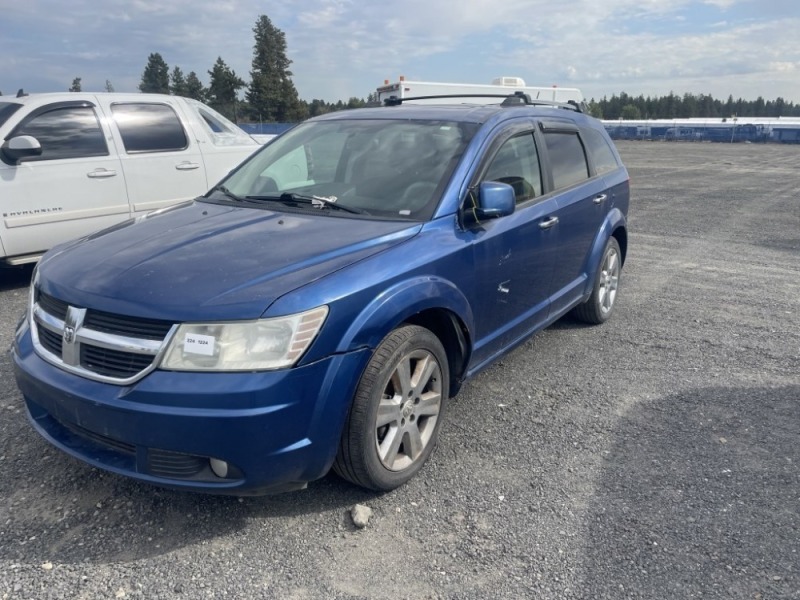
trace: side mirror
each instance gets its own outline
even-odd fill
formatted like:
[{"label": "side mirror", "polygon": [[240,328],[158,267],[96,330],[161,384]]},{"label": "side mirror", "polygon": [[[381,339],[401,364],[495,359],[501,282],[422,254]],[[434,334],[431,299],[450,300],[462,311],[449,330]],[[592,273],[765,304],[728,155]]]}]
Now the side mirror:
[{"label": "side mirror", "polygon": [[513,187],[509,184],[493,181],[485,181],[479,185],[476,196],[472,196],[478,205],[470,206],[471,201],[469,199],[464,208],[464,222],[478,223],[482,221],[507,216],[514,212],[516,204],[516,196]]},{"label": "side mirror", "polygon": [[0,148],[4,156],[13,164],[18,164],[22,159],[41,155],[42,151],[41,144],[35,137],[26,135],[20,135],[7,140]]}]

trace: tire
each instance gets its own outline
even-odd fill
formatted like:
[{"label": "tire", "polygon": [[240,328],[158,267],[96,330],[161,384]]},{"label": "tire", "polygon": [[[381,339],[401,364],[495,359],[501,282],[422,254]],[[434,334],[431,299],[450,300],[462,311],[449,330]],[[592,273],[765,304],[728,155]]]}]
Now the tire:
[{"label": "tire", "polygon": [[616,239],[612,236],[608,241],[605,248],[598,268],[592,293],[588,300],[574,309],[573,313],[578,319],[591,324],[602,324],[611,317],[615,303],[621,273],[622,259],[620,248]]},{"label": "tire", "polygon": [[445,407],[449,388],[449,371],[446,353],[439,339],[426,328],[407,324],[391,332],[378,346],[362,374],[343,432],[337,456],[333,466],[335,472],[348,481],[371,490],[388,491],[406,483],[420,470],[430,456],[435,446]]}]

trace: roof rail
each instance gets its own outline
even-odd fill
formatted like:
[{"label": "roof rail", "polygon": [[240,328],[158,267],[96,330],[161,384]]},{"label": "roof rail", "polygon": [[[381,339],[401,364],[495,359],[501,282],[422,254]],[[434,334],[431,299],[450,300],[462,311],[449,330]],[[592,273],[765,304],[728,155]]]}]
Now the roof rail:
[{"label": "roof rail", "polygon": [[584,103],[579,103],[573,99],[566,102],[561,102],[535,99],[531,99],[529,95],[519,91],[509,94],[456,94],[434,95],[418,96],[402,98],[395,96],[391,96],[384,99],[384,106],[400,106],[403,102],[419,100],[461,98],[502,98],[505,100],[499,105],[503,107],[526,106],[550,106],[570,110],[581,113],[585,112]]}]

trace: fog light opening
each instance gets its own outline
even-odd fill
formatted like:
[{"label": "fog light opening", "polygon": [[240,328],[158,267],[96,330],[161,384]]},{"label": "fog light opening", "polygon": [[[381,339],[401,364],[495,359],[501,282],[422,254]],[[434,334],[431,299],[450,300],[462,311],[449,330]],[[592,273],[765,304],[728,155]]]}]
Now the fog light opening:
[{"label": "fog light opening", "polygon": [[209,464],[211,469],[216,476],[222,478],[227,478],[229,471],[229,464],[225,461],[213,458],[209,458]]}]

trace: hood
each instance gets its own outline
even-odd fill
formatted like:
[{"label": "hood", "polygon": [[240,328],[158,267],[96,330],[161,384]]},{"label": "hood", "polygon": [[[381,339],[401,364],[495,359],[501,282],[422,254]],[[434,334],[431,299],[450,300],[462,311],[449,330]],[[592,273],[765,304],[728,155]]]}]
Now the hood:
[{"label": "hood", "polygon": [[41,290],[73,305],[121,314],[177,321],[256,319],[261,316],[274,300],[291,291],[412,237],[422,227],[416,223],[330,216],[317,214],[277,212],[255,208],[194,202],[124,224],[55,248],[45,255],[38,267]]}]

